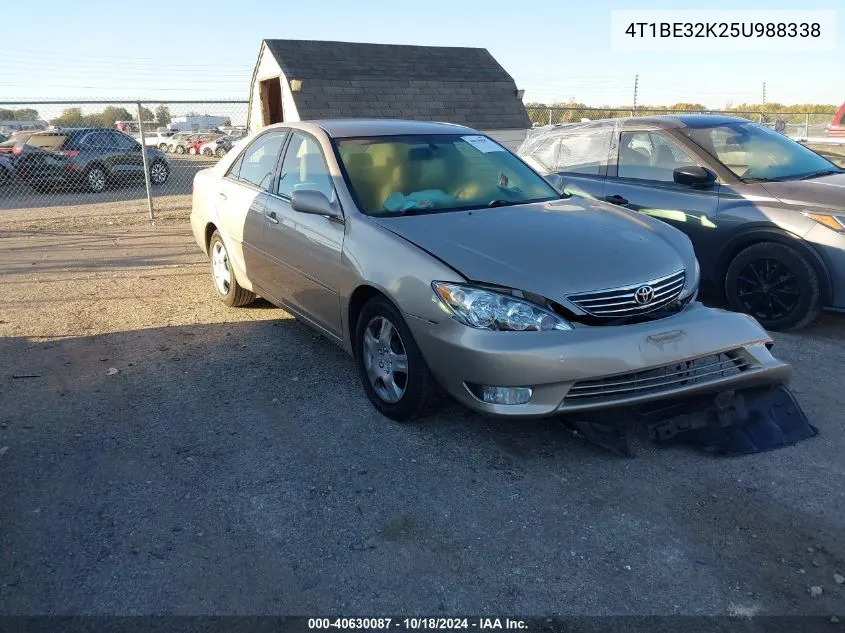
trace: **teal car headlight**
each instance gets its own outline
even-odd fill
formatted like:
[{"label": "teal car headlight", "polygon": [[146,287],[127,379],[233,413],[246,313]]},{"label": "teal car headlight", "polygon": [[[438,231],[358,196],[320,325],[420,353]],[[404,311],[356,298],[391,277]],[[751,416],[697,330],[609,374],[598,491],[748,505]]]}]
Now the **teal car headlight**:
[{"label": "teal car headlight", "polygon": [[434,281],[432,287],[436,296],[460,323],[473,328],[506,331],[534,331],[567,330],[573,329],[571,324],[553,312],[526,300],[506,294],[468,285]]}]

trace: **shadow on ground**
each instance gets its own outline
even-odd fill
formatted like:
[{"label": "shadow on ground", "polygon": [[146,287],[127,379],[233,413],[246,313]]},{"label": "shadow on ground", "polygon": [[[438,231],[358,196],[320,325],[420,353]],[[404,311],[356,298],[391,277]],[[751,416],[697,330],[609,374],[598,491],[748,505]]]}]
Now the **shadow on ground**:
[{"label": "shadow on ground", "polygon": [[[422,423],[404,426],[379,417],[363,396],[351,361],[341,351],[289,318],[272,321],[166,327],[49,341],[0,338],[0,595],[2,613],[191,614],[251,613],[372,615],[389,613],[688,614],[734,613],[827,614],[842,606],[845,593],[831,578],[845,567],[841,458],[843,434],[815,398],[807,404],[824,436],[775,453],[725,461],[682,450],[647,450],[634,460],[620,459],[575,438],[554,420],[518,423],[489,419],[452,406]],[[808,585],[824,586],[821,597],[809,598]]]}]

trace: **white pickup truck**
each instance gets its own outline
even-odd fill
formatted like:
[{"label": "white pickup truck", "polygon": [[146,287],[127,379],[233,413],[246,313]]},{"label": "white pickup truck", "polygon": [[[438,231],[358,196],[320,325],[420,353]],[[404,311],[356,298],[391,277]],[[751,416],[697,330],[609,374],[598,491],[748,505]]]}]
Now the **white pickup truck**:
[{"label": "white pickup truck", "polygon": [[[153,134],[149,133],[145,134],[145,145],[148,147],[154,147],[164,151],[169,143],[171,143],[175,132],[157,132]],[[136,135],[136,139],[140,142],[140,135]]]}]

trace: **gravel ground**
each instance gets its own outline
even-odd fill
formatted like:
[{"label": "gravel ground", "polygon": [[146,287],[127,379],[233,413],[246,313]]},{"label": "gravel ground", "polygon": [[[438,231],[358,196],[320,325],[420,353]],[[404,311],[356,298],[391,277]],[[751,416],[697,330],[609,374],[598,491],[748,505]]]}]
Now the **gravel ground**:
[{"label": "gravel ground", "polygon": [[184,198],[174,198],[174,212],[151,227],[140,210],[112,204],[74,215],[71,205],[52,212],[6,211],[0,216],[0,556],[0,614],[470,614],[844,614],[845,590],[833,577],[845,573],[845,432],[842,425],[845,336],[842,319],[825,318],[803,333],[776,335],[775,352],[795,365],[794,390],[821,435],[791,448],[754,456],[721,459],[682,449],[644,448],[636,459],[618,458],[574,437],[553,420],[514,423],[482,417],[453,405],[420,424],[401,425],[379,417],[363,395],[351,361],[338,349],[266,302],[244,309],[227,309],[214,298],[207,266],[184,224]]}]

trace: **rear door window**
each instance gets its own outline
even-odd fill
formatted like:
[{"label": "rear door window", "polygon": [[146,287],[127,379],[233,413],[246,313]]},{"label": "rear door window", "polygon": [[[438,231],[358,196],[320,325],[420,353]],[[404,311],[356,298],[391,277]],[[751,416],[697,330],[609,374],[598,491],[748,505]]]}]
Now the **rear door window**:
[{"label": "rear door window", "polygon": [[267,133],[257,138],[251,143],[229,171],[228,175],[239,180],[268,190],[272,182],[278,156],[287,135],[287,131],[276,131]]}]

